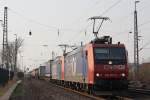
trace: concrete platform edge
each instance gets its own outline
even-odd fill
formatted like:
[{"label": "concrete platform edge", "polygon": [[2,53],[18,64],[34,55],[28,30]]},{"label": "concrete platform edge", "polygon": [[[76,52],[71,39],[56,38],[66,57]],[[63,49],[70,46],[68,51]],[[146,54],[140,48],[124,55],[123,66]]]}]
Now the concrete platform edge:
[{"label": "concrete platform edge", "polygon": [[17,86],[17,85],[21,83],[21,80],[18,81],[10,88],[8,90],[1,98],[0,96],[0,100],[9,100],[10,97],[13,92]]}]

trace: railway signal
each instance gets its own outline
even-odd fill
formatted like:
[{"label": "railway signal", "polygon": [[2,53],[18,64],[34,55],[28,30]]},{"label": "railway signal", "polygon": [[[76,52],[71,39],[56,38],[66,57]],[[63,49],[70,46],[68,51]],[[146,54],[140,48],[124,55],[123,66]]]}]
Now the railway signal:
[{"label": "railway signal", "polygon": [[30,37],[32,34],[31,29],[29,32]]}]

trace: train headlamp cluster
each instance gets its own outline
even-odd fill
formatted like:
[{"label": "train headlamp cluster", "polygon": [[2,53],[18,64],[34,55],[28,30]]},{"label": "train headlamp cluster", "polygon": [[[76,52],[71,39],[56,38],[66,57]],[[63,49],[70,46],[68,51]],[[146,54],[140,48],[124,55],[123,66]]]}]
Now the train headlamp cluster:
[{"label": "train headlamp cluster", "polygon": [[112,61],[109,61],[108,64],[111,65],[112,63]]},{"label": "train headlamp cluster", "polygon": [[122,73],[121,76],[124,77],[125,77],[125,73]]},{"label": "train headlamp cluster", "polygon": [[98,72],[96,75],[98,78],[100,76]]},{"label": "train headlamp cluster", "polygon": [[[100,74],[98,73],[96,73],[96,77],[100,77]],[[124,77],[126,76],[125,73],[122,73],[121,76]]]}]

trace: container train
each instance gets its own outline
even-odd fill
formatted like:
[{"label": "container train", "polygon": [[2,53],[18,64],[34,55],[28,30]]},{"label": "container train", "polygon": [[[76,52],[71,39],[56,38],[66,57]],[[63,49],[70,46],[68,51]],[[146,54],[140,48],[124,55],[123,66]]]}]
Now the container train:
[{"label": "container train", "polygon": [[95,39],[89,43],[83,46],[79,47],[75,49],[70,52],[66,53],[62,56],[59,56],[54,59],[49,61],[49,71],[50,75],[49,77],[51,82],[67,87],[78,90],[84,90],[89,92],[90,93],[103,90],[123,90],[128,88],[128,69],[129,71],[128,64],[128,54],[124,44],[122,44],[119,42],[116,44],[112,44],[112,38],[108,36],[104,36],[104,37]]},{"label": "container train", "polygon": [[47,61],[42,64],[37,68],[36,68],[29,72],[29,76],[33,77],[31,78],[40,79],[44,79],[49,80],[51,75],[50,74],[50,61],[51,60]]}]

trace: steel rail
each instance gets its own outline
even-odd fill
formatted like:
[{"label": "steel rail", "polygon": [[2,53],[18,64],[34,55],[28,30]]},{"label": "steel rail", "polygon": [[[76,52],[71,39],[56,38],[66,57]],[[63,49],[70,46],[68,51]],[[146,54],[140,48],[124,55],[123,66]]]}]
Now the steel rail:
[{"label": "steel rail", "polygon": [[52,84],[58,87],[71,92],[84,96],[88,98],[90,98],[96,100],[107,100],[105,99],[97,96],[91,95],[87,94],[89,93],[82,92],[68,88],[58,85],[51,83]]},{"label": "steel rail", "polygon": [[150,95],[150,90],[146,89],[140,89],[132,88],[127,89],[131,92],[140,93],[141,94]]},{"label": "steel rail", "polygon": [[[81,95],[86,97],[89,98],[96,100],[108,100],[105,98],[109,98],[110,96],[111,95],[104,97],[103,97],[100,95],[91,95],[87,93],[83,92],[82,92],[68,88],[62,86],[52,83],[51,84],[53,85],[68,91]],[[127,97],[119,96],[114,96],[114,98],[116,98],[120,100],[134,100],[132,99]]]}]

